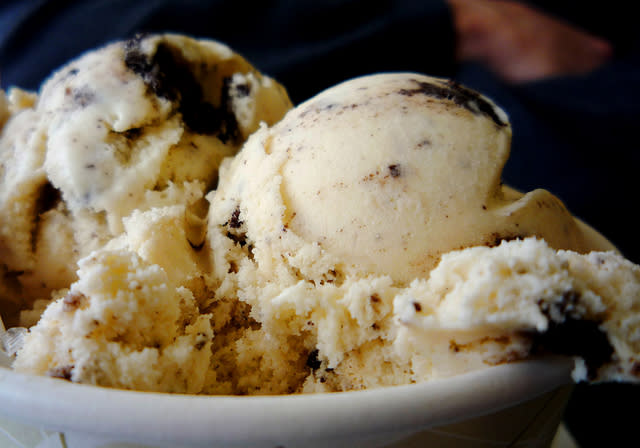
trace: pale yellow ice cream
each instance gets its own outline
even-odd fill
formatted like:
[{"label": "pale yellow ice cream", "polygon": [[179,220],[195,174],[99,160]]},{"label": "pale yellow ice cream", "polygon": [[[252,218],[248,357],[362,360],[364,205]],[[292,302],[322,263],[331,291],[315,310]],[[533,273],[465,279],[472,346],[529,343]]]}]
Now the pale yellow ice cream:
[{"label": "pale yellow ice cream", "polygon": [[[583,251],[589,248],[574,220],[559,200],[544,190],[536,190],[524,196],[504,188],[500,182],[502,169],[509,155],[511,130],[506,114],[490,101],[463,87],[446,81],[412,74],[390,74],[360,78],[334,87],[298,107],[273,128],[260,130],[248,143],[229,169],[229,173],[213,200],[224,203],[228,211],[216,218],[218,223],[231,220],[237,209],[237,220],[246,224],[255,257],[290,258],[305,245],[317,246],[321,252],[339,260],[339,266],[332,266],[341,275],[390,275],[395,282],[406,283],[417,277],[426,277],[444,252],[476,245],[496,245],[500,240],[535,235],[545,238],[554,247]],[[310,265],[306,260],[292,266],[314,279],[327,272],[305,273]]]},{"label": "pale yellow ice cream", "polygon": [[[203,195],[216,185],[219,161],[236,152],[250,133],[262,122],[273,124],[291,107],[287,94],[277,82],[259,73],[244,59],[223,44],[175,35],[156,35],[112,44],[84,55],[61,68],[46,81],[38,96],[15,89],[0,97],[0,125],[4,123],[0,137],[0,301],[5,309],[4,318],[16,324],[15,309],[32,307],[37,299],[48,299],[52,291],[69,286],[76,278],[77,261],[125,231],[125,218],[132,214],[176,205],[190,209],[198,208]],[[187,228],[189,241],[195,248],[203,243],[203,230]]]},{"label": "pale yellow ice cream", "polygon": [[479,246],[444,254],[441,261],[427,279],[416,280],[401,294],[394,298],[394,309],[402,326],[395,342],[414,358],[428,358],[434,349],[424,342],[446,338],[450,350],[471,357],[486,341],[486,334],[501,334],[495,341],[502,345],[494,356],[498,359],[518,358],[523,354],[510,352],[514,347],[509,339],[520,337],[526,342],[527,352],[554,352],[579,358],[574,374],[574,380],[609,380],[638,381],[640,361],[640,268],[613,251],[603,252],[594,251],[586,255],[564,250],[554,251],[543,240],[529,238],[505,243],[495,248]]},{"label": "pale yellow ice cream", "polygon": [[[579,272],[570,271],[558,249],[571,250],[572,258],[603,245],[586,234],[557,198],[541,189],[523,195],[501,185],[500,174],[509,154],[511,131],[506,114],[489,100],[455,83],[411,73],[377,75],[353,80],[329,89],[291,111],[277,125],[257,131],[235,158],[224,161],[218,190],[210,193],[209,238],[218,296],[236,297],[252,306],[251,316],[262,325],[253,336],[238,340],[239,350],[260,354],[243,370],[248,390],[273,392],[269,378],[282,374],[272,366],[285,367],[306,358],[311,371],[300,391],[345,390],[421,381],[527,357],[538,346],[533,335],[546,330],[550,319],[541,317],[540,304],[562,302],[567,295],[589,310],[578,317],[600,322],[603,315],[584,285]],[[465,288],[455,307],[447,302],[431,304],[436,293],[420,285],[430,279],[442,256],[472,258],[479,267],[493,258],[459,250],[479,246],[498,260],[486,268],[485,279],[449,263],[442,268],[452,280],[443,290],[448,291],[460,282]],[[619,301],[637,319],[639,268],[609,253],[621,267],[623,277],[612,279],[602,275],[603,282],[627,288],[621,298],[611,289],[602,297],[614,326],[621,325],[613,310]],[[457,327],[448,322],[434,323],[435,331],[425,332],[410,311],[419,316],[443,313],[460,318]],[[519,271],[504,271],[500,263],[510,267],[520,257],[527,259],[533,276],[519,276]],[[253,347],[257,341],[277,339],[282,349],[272,354]],[[630,360],[625,360],[621,376],[632,377]],[[546,240],[517,241],[497,247],[502,241],[533,237]],[[478,300],[468,304],[466,289],[478,293]],[[622,325],[622,339],[634,337],[635,332]],[[548,264],[562,266],[563,276],[556,276]],[[513,321],[499,319],[507,314],[523,314]],[[527,282],[532,282],[541,289],[529,294]],[[564,310],[554,321],[561,322],[569,310]],[[506,292],[502,291],[505,276],[510,282]]]},{"label": "pale yellow ice cream", "polygon": [[[175,285],[160,266],[148,263],[131,251],[101,251],[80,261],[79,280],[62,297],[47,308],[39,325],[33,328],[27,338],[24,356],[19,357],[15,367],[18,371],[26,364],[31,371],[81,382],[106,386],[142,390],[160,390],[169,392],[196,393],[202,390],[211,354],[212,329],[209,320],[211,316],[199,313],[195,298],[189,289]],[[39,355],[30,358],[31,353]]]},{"label": "pale yellow ice cream", "polygon": [[[248,139],[239,153],[221,163],[217,188],[204,195],[198,183],[170,184],[157,199],[155,191],[143,194],[125,211],[119,203],[119,185],[106,183],[99,201],[110,240],[79,261],[78,280],[54,293],[54,300],[27,336],[13,367],[19,371],[57,376],[78,382],[133,389],[210,394],[272,394],[341,391],[426,381],[551,352],[577,357],[574,380],[638,380],[640,344],[640,269],[574,219],[559,200],[543,189],[521,194],[500,184],[500,174],[509,154],[511,130],[506,114],[489,100],[457,84],[409,72],[364,77],[345,82],[298,106],[271,127],[264,123]],[[69,178],[70,187],[94,197],[94,191]],[[82,205],[84,193],[71,199]]]}]

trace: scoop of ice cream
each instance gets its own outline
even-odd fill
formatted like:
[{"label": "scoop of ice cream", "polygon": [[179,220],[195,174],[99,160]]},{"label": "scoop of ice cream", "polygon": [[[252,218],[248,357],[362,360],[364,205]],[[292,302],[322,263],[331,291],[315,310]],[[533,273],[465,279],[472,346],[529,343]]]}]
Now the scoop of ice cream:
[{"label": "scoop of ice cream", "polygon": [[220,43],[174,35],[156,35],[112,44],[84,55],[58,70],[43,86],[36,104],[1,108],[11,115],[0,136],[0,246],[2,250],[0,290],[9,289],[0,299],[30,304],[36,299],[47,297],[52,290],[68,286],[75,278],[75,261],[125,231],[123,219],[134,211],[195,202],[207,191],[216,186],[218,165],[224,157],[233,155],[260,122],[271,124],[280,119],[291,104],[283,87],[257,71],[243,58]]},{"label": "scoop of ice cream", "polygon": [[[499,184],[500,172],[508,154],[510,130],[505,114],[489,100],[454,83],[415,74],[369,76],[340,85],[299,106],[271,128],[264,125],[248,139],[240,153],[221,162],[218,188],[203,197],[200,182],[168,183],[165,189],[145,193],[147,199],[119,221],[123,231],[79,262],[78,280],[60,292],[28,334],[14,364],[16,369],[105,386],[212,394],[268,394],[351,390],[426,381],[551,352],[578,357],[575,380],[639,380],[640,268],[617,254],[604,238],[572,218],[560,201],[542,189],[524,195]],[[97,228],[112,229],[109,219],[77,220],[83,235]]]},{"label": "scoop of ice cream", "polygon": [[287,96],[279,85],[258,73],[241,57],[222,44],[210,41],[198,41],[182,36],[171,35],[135,39],[109,46],[100,51],[90,53],[60,70],[43,86],[39,108],[52,118],[49,124],[48,145],[59,149],[47,152],[45,167],[52,183],[61,191],[70,208],[86,208],[96,212],[105,211],[110,227],[122,226],[118,218],[137,208],[144,208],[145,192],[151,189],[165,189],[167,184],[199,180],[210,188],[216,179],[216,168],[223,157],[232,155],[261,120],[272,124],[290,107]]},{"label": "scoop of ice cream", "polygon": [[298,244],[314,245],[341,261],[334,269],[344,275],[353,273],[387,275],[402,283],[426,276],[445,252],[475,245],[496,245],[503,239],[539,235],[554,247],[583,251],[588,248],[574,220],[559,200],[542,189],[523,195],[503,187],[500,180],[502,169],[509,155],[511,131],[506,114],[488,99],[455,83],[416,74],[383,74],[355,79],[332,88],[299,106],[271,129],[262,129],[251,139],[230,167],[215,200],[227,202],[227,215],[216,217],[218,224],[240,222],[246,224],[246,235],[256,257],[288,258],[290,264],[303,271],[308,270],[306,261],[296,264],[292,250]]},{"label": "scoop of ice cream", "polygon": [[[513,356],[513,338],[523,338],[529,345],[527,352],[550,352],[578,357],[580,363],[574,373],[575,380],[610,380],[639,381],[640,341],[638,337],[640,327],[640,268],[613,251],[579,254],[573,251],[553,250],[541,239],[529,238],[524,240],[505,242],[494,248],[478,246],[445,254],[427,279],[417,280],[394,299],[394,310],[403,326],[395,342],[413,356],[422,357],[434,348],[425,346],[423,341],[444,338],[462,357],[474,352],[482,352],[479,346],[498,341],[499,350],[491,355],[497,360]],[[494,339],[486,336],[497,332],[500,336]]]},{"label": "scoop of ice cream", "polygon": [[[292,367],[304,361],[310,373],[297,388],[305,391],[348,390],[422,381],[528,357],[538,348],[534,334],[544,334],[553,320],[544,316],[537,299],[552,307],[573,291],[583,291],[585,304],[596,303],[576,273],[566,272],[566,260],[555,252],[569,249],[575,256],[607,245],[587,234],[557,198],[541,188],[524,195],[500,184],[500,175],[509,153],[511,130],[505,114],[488,99],[455,83],[415,74],[383,74],[356,79],[331,88],[297,107],[271,128],[264,127],[251,136],[239,154],[221,165],[219,189],[208,196],[210,202],[208,243],[211,251],[217,297],[236,297],[252,306],[251,316],[261,325],[254,332],[262,337],[240,338],[235,347],[242,353],[252,353],[253,370],[272,371],[274,364],[290,371],[288,378],[300,373]],[[468,284],[471,291],[478,291],[477,317],[495,324],[475,325],[471,317],[455,328],[442,324],[427,332],[405,313],[429,309],[434,291],[421,289],[441,260],[451,282],[442,288],[450,292],[467,278],[457,265],[444,263],[445,254],[469,251],[480,246],[499,261],[486,268],[490,281],[477,283],[475,275]],[[504,272],[505,282],[499,282],[502,267],[516,265],[519,256],[530,257],[532,276],[518,276],[518,270]],[[463,287],[454,297],[465,304],[450,308],[449,316],[476,316]],[[529,244],[518,246],[519,240],[535,236],[548,252],[537,263],[531,257]],[[516,300],[520,291],[527,291],[527,279],[549,292],[545,297],[529,294],[523,303]],[[270,390],[276,382],[266,375],[260,381],[244,376],[252,390]],[[256,340],[275,340],[281,348],[277,354],[262,353]],[[602,312],[595,305],[579,317],[598,323]],[[625,266],[630,291],[639,284],[632,267]],[[501,242],[514,239],[512,253],[505,254]],[[433,304],[435,316],[446,312],[448,304]],[[556,275],[546,264],[555,264],[564,275]],[[623,299],[634,303],[638,299],[632,291]],[[473,259],[480,265],[490,255],[480,255]],[[565,310],[552,322],[560,322],[570,312]],[[618,300],[613,292],[606,293],[610,304]],[[507,294],[513,301],[513,310],[504,302]],[[524,313],[514,323],[505,317]]]},{"label": "scoop of ice cream", "polygon": [[38,324],[31,329],[14,364],[16,370],[62,378],[74,381],[128,389],[191,393],[200,392],[204,384],[211,354],[212,329],[209,320],[211,316],[199,313],[195,299],[188,289],[176,285],[159,266],[147,263],[133,252],[123,251],[99,251],[80,262],[79,279],[47,308]]}]

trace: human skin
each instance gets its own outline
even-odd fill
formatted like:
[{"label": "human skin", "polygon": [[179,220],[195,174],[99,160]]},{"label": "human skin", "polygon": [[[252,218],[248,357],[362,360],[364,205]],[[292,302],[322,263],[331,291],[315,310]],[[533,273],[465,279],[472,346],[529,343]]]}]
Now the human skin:
[{"label": "human skin", "polygon": [[456,58],[461,61],[474,61],[482,63],[504,80],[511,83],[527,82],[549,77],[590,73],[599,67],[611,58],[613,51],[611,44],[605,40],[592,35],[557,18],[547,15],[528,6],[514,1],[498,0],[448,0],[451,7],[458,41]]}]

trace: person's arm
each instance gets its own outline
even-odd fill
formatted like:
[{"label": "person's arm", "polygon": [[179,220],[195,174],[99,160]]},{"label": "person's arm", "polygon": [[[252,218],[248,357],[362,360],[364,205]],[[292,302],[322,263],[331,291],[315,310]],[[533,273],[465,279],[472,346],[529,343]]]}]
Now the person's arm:
[{"label": "person's arm", "polygon": [[610,59],[613,53],[612,45],[604,39],[597,37],[562,20],[537,10],[523,3],[505,0],[447,0],[451,5],[458,37],[457,56],[459,60],[480,62],[505,81],[514,83],[531,81],[544,78],[587,73],[597,68]]}]

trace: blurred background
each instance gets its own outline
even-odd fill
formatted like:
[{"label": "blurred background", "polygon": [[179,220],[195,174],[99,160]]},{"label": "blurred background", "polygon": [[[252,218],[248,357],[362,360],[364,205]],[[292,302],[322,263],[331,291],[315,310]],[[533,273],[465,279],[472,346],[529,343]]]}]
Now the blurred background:
[{"label": "blurred background", "polygon": [[[559,196],[573,213],[602,232],[631,260],[640,264],[640,238],[637,234],[636,211],[640,158],[640,139],[635,135],[640,116],[640,35],[628,2],[612,0],[605,3],[570,1],[443,0],[399,1],[367,0],[291,1],[154,0],[133,2],[129,0],[5,0],[0,3],[0,83],[4,90],[14,85],[35,91],[53,70],[87,50],[141,32],[167,31],[217,39],[247,57],[258,69],[285,84],[295,104],[332,85],[355,76],[384,71],[408,71],[450,77],[489,96],[508,112],[513,128],[512,154],[504,173],[504,182],[523,191],[542,187]],[[620,445],[634,439],[634,413],[628,410],[640,396],[637,386],[617,384],[577,385],[565,415],[566,426],[581,447]]]}]

